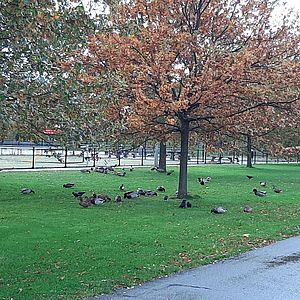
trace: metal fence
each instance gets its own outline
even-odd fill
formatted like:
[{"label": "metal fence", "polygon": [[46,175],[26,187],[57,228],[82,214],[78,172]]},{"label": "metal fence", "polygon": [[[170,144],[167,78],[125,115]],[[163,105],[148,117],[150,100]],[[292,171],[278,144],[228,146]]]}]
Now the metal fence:
[{"label": "metal fence", "polygon": [[[142,147],[130,151],[122,149],[116,151],[107,148],[103,149],[92,147],[86,147],[79,149],[72,149],[64,147],[54,146],[20,146],[14,145],[10,146],[6,145],[0,147],[0,169],[30,169],[53,168],[82,168],[113,165],[125,167],[126,166],[153,166],[155,158],[155,149]],[[188,156],[188,165],[207,164],[238,164],[242,165],[246,164],[246,155],[242,152],[234,152],[230,151],[219,153],[206,152],[204,146],[191,150]],[[299,155],[286,159],[282,157],[273,157],[266,153],[262,153],[257,151],[253,151],[252,156],[252,160],[253,164],[268,163],[299,163],[300,160]],[[171,148],[167,148],[167,165],[179,165],[180,157],[180,153],[179,149]]]}]

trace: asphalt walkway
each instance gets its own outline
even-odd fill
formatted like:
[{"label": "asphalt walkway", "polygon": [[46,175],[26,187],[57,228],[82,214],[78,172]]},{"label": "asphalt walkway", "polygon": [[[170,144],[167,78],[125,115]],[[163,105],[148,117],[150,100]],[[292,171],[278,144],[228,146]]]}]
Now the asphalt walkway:
[{"label": "asphalt walkway", "polygon": [[172,276],[165,278],[158,279],[132,289],[125,289],[117,291],[113,294],[90,298],[87,300],[119,300],[123,299],[150,300],[300,300],[300,235],[259,249],[251,251],[240,256],[213,264],[182,272]]}]

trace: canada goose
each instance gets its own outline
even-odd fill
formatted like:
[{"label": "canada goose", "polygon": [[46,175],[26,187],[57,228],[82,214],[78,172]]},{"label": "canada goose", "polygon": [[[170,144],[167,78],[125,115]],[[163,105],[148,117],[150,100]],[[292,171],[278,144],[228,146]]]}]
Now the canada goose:
[{"label": "canada goose", "polygon": [[226,212],[227,210],[222,207],[215,207],[217,208],[213,208],[211,211],[211,213],[220,214],[222,214]]},{"label": "canada goose", "polygon": [[29,194],[33,193],[34,194],[35,193],[32,189],[28,188],[23,188],[22,190],[21,188],[21,193],[24,194]]},{"label": "canada goose", "polygon": [[101,199],[105,201],[103,202],[110,202],[111,200],[111,198],[106,194],[98,194],[96,198],[100,198]]},{"label": "canada goose", "polygon": [[103,199],[99,197],[95,198],[90,199],[91,203],[95,205],[100,205],[106,202],[105,199]]},{"label": "canada goose", "polygon": [[124,198],[127,198],[128,195],[132,193],[134,193],[134,191],[128,191],[124,193]]},{"label": "canada goose", "polygon": [[283,192],[283,190],[277,187],[273,186],[273,190],[275,193],[279,193]]},{"label": "canada goose", "polygon": [[157,196],[157,193],[150,190],[148,191],[146,191],[145,194],[147,196]]},{"label": "canada goose", "polygon": [[192,203],[191,202],[187,202],[186,204],[187,208],[192,208]]},{"label": "canada goose", "polygon": [[87,208],[91,206],[92,204],[90,199],[84,199],[80,198],[80,200],[79,205],[85,208]]},{"label": "canada goose", "polygon": [[115,202],[119,203],[122,202],[122,199],[120,195],[117,195],[115,198]]},{"label": "canada goose", "polygon": [[247,175],[247,177],[249,180],[253,179],[253,176],[251,176]]},{"label": "canada goose", "polygon": [[124,193],[124,198],[131,199],[132,199],[136,198],[140,196],[137,192],[131,191],[133,192],[128,192]]},{"label": "canada goose", "polygon": [[81,173],[91,173],[91,170],[85,169],[80,170]]},{"label": "canada goose", "polygon": [[129,170],[129,171],[133,171],[134,170],[134,166],[133,168],[132,164]]},{"label": "canada goose", "polygon": [[184,198],[179,206],[179,208],[186,208],[186,201]]},{"label": "canada goose", "polygon": [[265,182],[260,182],[260,184],[262,187],[266,187],[267,183]]},{"label": "canada goose", "polygon": [[68,184],[63,184],[63,187],[66,188],[71,188],[76,184],[72,183],[66,183]]},{"label": "canada goose", "polygon": [[204,185],[208,184],[209,180],[208,182],[207,179],[203,178],[198,178],[198,183],[199,181],[200,185]]},{"label": "canada goose", "polygon": [[119,188],[119,190],[124,191],[125,188],[124,184],[121,184]]},{"label": "canada goose", "polygon": [[104,173],[105,173],[105,170],[107,173],[107,168],[103,167],[97,167],[96,169],[95,167],[95,172]]},{"label": "canada goose", "polygon": [[126,172],[115,172],[115,175],[123,177],[126,175]]},{"label": "canada goose", "polygon": [[139,195],[145,195],[146,193],[143,189],[139,188],[138,187],[137,192]]},{"label": "canada goose", "polygon": [[171,170],[167,172],[166,175],[170,175],[175,172],[174,171],[174,170]]},{"label": "canada goose", "polygon": [[254,188],[253,191],[256,196],[263,197],[267,195],[267,192],[263,191],[258,191],[258,190]]},{"label": "canada goose", "polygon": [[163,186],[159,186],[155,189],[160,192],[165,192],[165,188]]},{"label": "canada goose", "polygon": [[252,213],[253,209],[253,208],[247,205],[247,206],[244,207],[243,211],[246,213]]},{"label": "canada goose", "polygon": [[73,196],[77,198],[83,196],[84,193],[85,195],[85,192],[72,192]]},{"label": "canada goose", "polygon": [[164,196],[164,201],[167,201],[168,200],[168,196],[166,196],[168,195]]}]

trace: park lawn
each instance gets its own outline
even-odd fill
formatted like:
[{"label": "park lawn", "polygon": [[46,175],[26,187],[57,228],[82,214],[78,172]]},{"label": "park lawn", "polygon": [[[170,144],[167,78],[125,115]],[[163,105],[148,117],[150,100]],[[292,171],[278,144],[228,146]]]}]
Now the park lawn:
[{"label": "park lawn", "polygon": [[[211,166],[189,167],[189,200],[193,205],[192,209],[178,209],[180,201],[175,198],[178,176],[178,168],[174,167],[175,172],[170,176],[143,168],[137,168],[122,177],[97,173],[85,174],[78,171],[25,172],[0,173],[0,202],[1,206],[0,223],[0,299],[82,299],[86,297],[110,292],[114,289],[133,286],[148,280],[229,257],[300,233],[300,165],[259,165],[252,169],[233,165],[226,166]],[[114,198],[119,192],[119,186],[123,182],[127,191],[141,188],[154,190],[160,184],[166,188],[166,193],[161,193],[156,197],[142,197],[119,204],[112,202],[86,209],[78,205],[78,201],[71,195],[71,191],[84,191],[88,194],[105,192]],[[268,181],[267,196],[263,198],[256,197],[251,190],[256,187],[260,190],[259,181]],[[217,206],[222,206],[229,210],[223,215],[210,214],[210,210]],[[200,186],[196,178],[210,176],[212,180],[207,187]],[[36,194],[26,195],[20,194],[20,188],[29,187],[35,190]],[[273,184],[283,188],[284,192],[278,195],[271,190]],[[251,205],[254,211],[251,215],[243,213],[244,205]],[[75,187],[71,189],[63,189],[62,184],[74,181]],[[163,200],[164,195],[174,196],[168,201]],[[253,179],[249,181],[246,175],[254,175]]]}]

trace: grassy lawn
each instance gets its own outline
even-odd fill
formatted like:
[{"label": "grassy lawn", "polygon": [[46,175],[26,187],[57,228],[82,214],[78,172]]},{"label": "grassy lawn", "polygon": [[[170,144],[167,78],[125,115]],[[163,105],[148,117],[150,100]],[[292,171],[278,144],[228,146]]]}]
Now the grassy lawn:
[{"label": "grassy lawn", "polygon": [[[163,200],[164,195],[174,196],[177,189],[178,169],[170,176],[146,169],[136,169],[123,177],[96,173],[84,174],[78,171],[22,172],[0,173],[0,201],[1,205],[0,222],[0,299],[83,299],[88,296],[111,292],[112,289],[134,285],[181,270],[213,262],[300,233],[300,165],[260,165],[250,170],[240,166],[206,166],[189,168],[189,200],[193,205],[192,209],[178,209],[180,201],[174,198],[167,201]],[[142,197],[119,204],[112,202],[84,209],[72,195],[71,191],[86,191],[87,194],[105,192],[114,198],[119,192],[118,188],[122,182],[128,190],[135,190],[140,187],[153,190],[159,185],[166,187],[166,193],[161,193],[156,197]],[[260,190],[259,181],[268,181],[267,196],[262,198],[255,196],[252,191],[255,186]],[[210,210],[217,206],[223,206],[229,211],[222,215],[211,214]],[[212,180],[207,187],[200,186],[196,178],[210,176]],[[36,194],[24,195],[20,194],[20,188],[29,187],[35,190]],[[273,183],[284,189],[283,193],[277,194],[272,191]],[[76,185],[73,189],[63,189],[62,184],[73,181]],[[253,214],[242,213],[245,205],[253,206]],[[252,180],[248,180],[247,175],[255,176]]]}]

